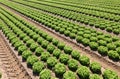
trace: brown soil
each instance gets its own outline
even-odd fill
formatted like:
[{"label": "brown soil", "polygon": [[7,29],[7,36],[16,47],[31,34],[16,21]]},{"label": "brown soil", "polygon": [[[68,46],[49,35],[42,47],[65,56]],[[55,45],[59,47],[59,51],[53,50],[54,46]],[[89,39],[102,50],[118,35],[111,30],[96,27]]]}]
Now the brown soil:
[{"label": "brown soil", "polygon": [[3,76],[2,79],[32,79],[26,71],[24,67],[23,66],[14,53],[9,47],[5,39],[4,38],[4,37],[1,31],[0,32],[0,57],[1,63],[0,64],[2,65],[0,65],[2,69],[1,68]]},{"label": "brown soil", "polygon": [[[13,53],[12,55],[14,57],[11,58],[14,58],[15,55],[16,57],[16,58],[14,62],[13,63],[9,63],[13,65],[13,68],[8,66],[7,65],[8,69],[7,71],[6,68],[5,69],[6,72],[4,73],[7,73],[9,79],[35,79],[39,79],[39,77],[38,76],[34,76],[31,69],[27,67],[27,66],[26,62],[24,62],[22,61],[22,57],[20,56],[18,56],[18,52],[14,50],[14,49],[9,42],[2,32],[0,32],[1,37],[2,35],[1,39],[3,40],[4,38],[4,42],[1,43],[6,43],[4,44],[8,45],[3,48],[7,51],[5,52],[9,52],[10,49]],[[12,78],[11,77],[11,75],[8,74],[11,73],[9,74],[13,73],[12,76]],[[8,50],[4,48],[9,48],[9,50]],[[4,65],[2,66],[6,67],[6,65]],[[8,70],[12,70],[13,71],[8,71]],[[3,59],[6,60],[8,59]],[[15,67],[14,65],[15,63]],[[7,64],[7,61],[6,62]],[[15,62],[16,61],[18,62]]]},{"label": "brown soil", "polygon": [[[2,63],[0,59],[0,72],[2,74],[2,78],[1,79],[8,79],[8,77],[5,71]],[[0,52],[2,52],[2,50],[0,49]],[[1,47],[0,47],[1,48]]]},{"label": "brown soil", "polygon": [[54,37],[55,38],[59,39],[60,41],[64,41],[67,45],[71,45],[69,46],[74,47],[72,48],[78,50],[82,53],[80,54],[83,54],[87,56],[92,60],[90,61],[95,61],[100,63],[102,66],[104,71],[104,67],[106,69],[110,69],[115,71],[119,74],[117,75],[120,75],[120,68],[119,64],[117,64],[111,61],[107,58],[105,58],[99,55],[95,52],[93,53],[94,52],[87,49],[89,48],[85,48],[81,45],[78,45],[74,42],[75,41],[68,38],[64,37],[64,35],[60,35],[59,33],[55,33],[53,30],[49,29],[42,25],[41,25],[38,23],[34,21],[29,18],[28,18],[21,14],[10,8],[6,6],[2,5],[2,6],[10,11],[12,12],[10,13],[13,13],[17,16],[22,18],[28,22],[34,25],[40,29],[46,32],[50,35]]}]

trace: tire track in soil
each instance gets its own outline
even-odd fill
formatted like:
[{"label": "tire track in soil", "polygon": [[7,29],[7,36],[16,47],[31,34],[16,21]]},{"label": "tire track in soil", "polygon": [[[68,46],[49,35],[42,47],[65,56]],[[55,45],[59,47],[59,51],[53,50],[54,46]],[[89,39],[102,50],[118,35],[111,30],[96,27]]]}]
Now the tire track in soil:
[{"label": "tire track in soil", "polygon": [[2,75],[1,79],[8,79],[8,78],[7,74],[6,74],[2,63],[0,59],[0,71]]},{"label": "tire track in soil", "polygon": [[29,18],[18,12],[7,6],[3,4],[1,4],[2,6],[3,7],[10,11],[12,13],[19,17],[20,17],[27,22],[33,25],[34,25],[40,29],[46,32],[50,35],[54,37],[55,38],[59,39],[59,40],[64,42],[68,45],[72,47],[72,48],[80,51],[81,53],[81,55],[85,55],[89,57],[91,61],[95,61],[99,63],[100,63],[103,68],[102,70],[106,69],[110,69],[117,72],[120,77],[120,64],[119,63],[115,63],[108,59],[108,58],[100,56],[97,52],[93,51],[92,51],[87,47],[86,49],[83,45],[79,44],[78,44],[74,41],[76,40],[71,40],[70,38],[66,37],[65,36],[58,33],[49,28],[47,28],[43,25],[42,25],[39,23]]},{"label": "tire track in soil", "polygon": [[26,71],[18,59],[14,53],[9,47],[6,42],[3,36],[1,30],[0,32],[0,59],[3,66],[6,74],[7,74],[8,79],[32,79]]}]

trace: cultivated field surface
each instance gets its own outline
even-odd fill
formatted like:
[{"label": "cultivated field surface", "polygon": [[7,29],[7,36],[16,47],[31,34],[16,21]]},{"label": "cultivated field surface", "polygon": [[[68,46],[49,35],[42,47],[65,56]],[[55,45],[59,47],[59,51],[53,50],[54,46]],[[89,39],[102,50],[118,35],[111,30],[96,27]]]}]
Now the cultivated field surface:
[{"label": "cultivated field surface", "polygon": [[120,0],[0,0],[0,79],[120,79]]}]

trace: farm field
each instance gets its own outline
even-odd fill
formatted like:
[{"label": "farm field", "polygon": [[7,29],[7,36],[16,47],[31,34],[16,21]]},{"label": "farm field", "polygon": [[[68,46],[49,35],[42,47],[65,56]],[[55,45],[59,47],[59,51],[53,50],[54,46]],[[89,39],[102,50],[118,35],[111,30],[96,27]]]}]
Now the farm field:
[{"label": "farm field", "polygon": [[0,68],[0,79],[120,79],[120,5],[119,0],[0,0]]}]

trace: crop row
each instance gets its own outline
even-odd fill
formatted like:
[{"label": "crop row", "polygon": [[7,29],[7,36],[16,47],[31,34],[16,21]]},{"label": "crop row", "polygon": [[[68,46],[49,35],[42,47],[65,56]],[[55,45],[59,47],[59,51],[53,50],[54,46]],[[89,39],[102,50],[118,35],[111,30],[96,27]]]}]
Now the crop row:
[{"label": "crop row", "polygon": [[[52,29],[61,34],[65,35],[66,37],[70,37],[70,39],[75,39],[77,43],[81,43],[82,44],[86,47],[89,46],[93,51],[97,51],[102,55],[107,56],[111,59],[117,61],[119,61],[120,59],[120,39],[118,37],[112,36],[109,34],[104,34],[101,32],[99,32],[90,28],[84,27],[85,26],[80,26],[70,22],[63,20],[59,18],[57,18],[53,16],[48,15],[44,13],[30,8],[25,6],[20,5],[19,3],[19,5],[13,4],[12,3],[10,4],[12,5],[5,3],[9,6],[19,12],[33,19],[34,20],[39,22],[40,23],[41,23],[47,27]],[[23,10],[22,6],[23,7],[25,8]],[[14,7],[15,6],[17,7]]]},{"label": "crop row", "polygon": [[[74,2],[70,3],[69,2],[63,2],[63,1],[47,1],[47,2],[59,3],[59,4],[69,5],[69,6],[78,7],[78,8],[84,8],[84,9],[88,9],[88,10],[100,11],[100,12],[109,13],[111,14],[119,15],[120,14],[115,12],[115,9],[117,11],[120,10],[119,5],[117,5],[116,3],[112,2],[113,3],[107,4],[108,1],[105,3],[103,2],[103,3],[100,2],[100,3],[97,1],[96,2],[92,2],[92,3],[89,1],[88,3],[86,0],[85,2],[80,2],[80,3],[74,4]],[[111,10],[114,10],[114,11],[111,11]],[[113,6],[112,4],[114,4]],[[109,11],[111,11],[111,12],[109,12]],[[115,2],[117,2],[115,1]],[[78,5],[78,4],[80,4]],[[82,6],[80,7],[80,6]],[[108,10],[110,10],[108,11]],[[72,0],[71,0],[72,1]],[[73,1],[74,1],[74,0]],[[115,12],[115,13],[114,12]]]},{"label": "crop row", "polygon": [[[99,2],[98,0],[96,1],[79,1],[81,2],[72,0],[70,1],[64,1],[66,0],[62,1],[58,1],[60,2],[53,0],[55,1],[50,1],[52,2],[56,2],[62,4],[68,5],[80,8],[84,8],[90,10],[94,10],[102,12],[111,13],[112,14],[119,15],[120,14],[119,9],[120,9],[119,6],[118,4],[117,6],[118,2],[116,2],[117,0],[113,2],[112,0],[110,4],[108,4],[108,1],[104,2]],[[110,1],[109,0],[109,2],[110,2]],[[117,3],[114,3],[115,2]],[[79,4],[79,5],[78,6],[78,4]],[[107,6],[106,7],[106,5],[107,5]],[[113,5],[113,6],[112,7],[112,5]]]},{"label": "crop row", "polygon": [[[87,2],[85,0],[85,3],[83,4],[87,5],[91,6],[91,5],[96,7],[100,7],[108,9],[113,9],[111,10],[115,9],[113,10],[119,10],[120,8],[119,9],[120,4],[119,6],[119,1],[117,0],[112,1],[112,0],[108,2],[109,1],[105,0],[101,1],[103,0],[99,1],[98,0],[94,1],[90,2],[91,1]],[[72,1],[73,0],[71,0],[71,1]]]},{"label": "crop row", "polygon": [[[101,72],[101,67],[99,63],[95,62],[90,62],[90,59],[87,57],[83,55],[82,57],[79,52],[66,45],[62,42],[61,42],[44,32],[34,26],[27,23],[21,19],[20,19],[7,11],[5,9],[1,8],[0,11],[0,18],[2,19],[4,23],[1,24],[0,27],[3,32],[7,38],[14,48],[16,50],[17,50],[19,55],[22,55],[22,59],[27,62],[27,66],[33,69],[33,73],[38,74],[40,75],[40,79],[54,79],[56,78],[51,78],[51,71],[49,70],[50,69],[54,71],[56,75],[63,75],[63,79],[67,79],[69,78],[76,79],[76,74],[72,71],[76,71],[77,74],[80,78],[85,79],[92,79],[96,78],[100,79],[100,76],[96,74],[100,74]],[[118,77],[116,73],[112,71],[107,69],[102,74],[104,79],[107,79],[114,78],[118,79]],[[67,64],[69,69],[66,70],[66,68]],[[48,67],[49,69],[48,69],[45,67]],[[46,63],[47,65],[43,64]],[[96,73],[94,74],[91,73]]]},{"label": "crop row", "polygon": [[[49,12],[63,17],[71,19],[75,21],[83,23],[87,25],[87,24],[91,26],[92,27],[100,28],[102,30],[106,30],[106,31],[111,33],[112,32],[115,34],[119,34],[120,32],[120,25],[119,27],[120,23],[112,21],[106,20],[101,18],[90,16],[83,14],[68,10],[60,8],[48,6],[42,4],[42,5],[35,3],[33,3],[25,1],[19,0],[21,1],[17,1],[17,2],[31,7],[41,10]],[[88,11],[87,13],[89,13]]]},{"label": "crop row", "polygon": [[[116,5],[118,4],[111,2],[113,3],[107,4],[107,1],[106,3],[102,2],[104,3],[101,2],[97,4],[96,5],[94,1],[93,3],[83,3],[84,5],[97,7],[108,9],[115,10],[120,10],[119,5]],[[114,14],[114,13],[113,12],[113,14]]]},{"label": "crop row", "polygon": [[67,5],[60,3],[60,4],[56,2],[60,2],[58,1],[54,2],[56,1],[53,2],[49,1],[39,1],[35,0],[31,0],[26,2],[36,3],[42,5],[40,4],[44,5],[54,7],[62,8],[66,10],[72,11],[78,13],[80,13],[91,16],[98,17],[106,19],[115,21],[119,21],[120,20],[120,16],[118,15],[108,13],[99,11],[91,10],[86,9],[82,8],[75,7],[73,6]]}]

